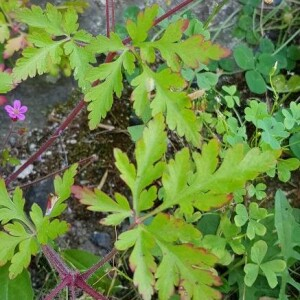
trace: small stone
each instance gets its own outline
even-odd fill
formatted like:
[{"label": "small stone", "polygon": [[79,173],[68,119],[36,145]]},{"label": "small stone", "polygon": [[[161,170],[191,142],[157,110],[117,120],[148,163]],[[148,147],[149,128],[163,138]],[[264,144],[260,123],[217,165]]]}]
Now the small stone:
[{"label": "small stone", "polygon": [[[22,179],[23,179],[27,177],[28,175],[32,173],[34,166],[31,164],[16,177]],[[16,172],[26,161],[27,160],[22,160],[20,161],[21,165],[17,166],[15,169]]]},{"label": "small stone", "polygon": [[111,237],[108,233],[104,232],[102,232],[94,231],[90,239],[95,245],[101,248],[108,250],[111,248],[112,241]]}]

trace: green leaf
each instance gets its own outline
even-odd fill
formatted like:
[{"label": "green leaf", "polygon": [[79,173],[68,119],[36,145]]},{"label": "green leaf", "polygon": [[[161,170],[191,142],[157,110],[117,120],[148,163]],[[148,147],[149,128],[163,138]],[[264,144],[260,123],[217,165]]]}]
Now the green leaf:
[{"label": "green leaf", "polygon": [[82,188],[78,186],[74,186],[71,191],[74,193],[75,197],[79,199],[81,203],[88,206],[87,209],[93,211],[107,212],[111,212],[112,214],[102,220],[101,222],[106,225],[117,225],[121,223],[125,219],[133,215],[133,213],[126,198],[120,194],[116,193],[115,196],[116,201],[115,201],[104,193],[98,189],[94,189],[94,191],[90,190],[85,187]]},{"label": "green leaf", "polygon": [[[224,160],[217,170],[219,146],[217,140],[211,140],[207,146],[203,146],[202,155],[194,152],[193,157],[196,167],[196,171],[187,164],[188,158],[188,152],[179,153],[175,158],[175,162],[171,161],[168,165],[163,176],[163,185],[166,193],[165,202],[167,206],[177,204],[185,206],[192,205],[201,210],[208,210],[212,207],[220,207],[233,198],[229,194],[243,187],[248,180],[253,179],[261,172],[266,171],[275,165],[275,159],[272,153],[261,153],[259,149],[255,148],[246,153],[242,144],[235,145],[232,149],[227,150],[224,156]],[[175,196],[173,189],[177,192]],[[185,182],[188,178],[188,184]],[[181,175],[178,177],[179,171]]]},{"label": "green leaf", "polygon": [[129,188],[133,191],[136,178],[136,169],[134,165],[130,162],[128,157],[126,153],[124,153],[119,149],[114,149],[114,156],[116,160],[116,165],[118,169],[121,173],[121,177],[123,181],[127,184]]},{"label": "green leaf", "polygon": [[[221,295],[218,291],[214,290],[211,286],[220,284],[219,278],[213,273],[211,267],[216,263],[217,258],[206,250],[202,248],[195,247],[190,244],[178,244],[178,241],[191,241],[199,238],[200,232],[191,225],[173,217],[162,214],[157,214],[149,226],[140,225],[135,229],[121,234],[115,246],[124,250],[129,247],[134,246],[130,259],[130,266],[134,273],[134,282],[137,286],[144,299],[150,299],[154,292],[154,286],[158,291],[160,299],[167,299],[174,293],[174,287],[178,287],[182,286],[189,297],[193,299],[206,299],[202,297],[209,297],[209,299],[220,299]],[[153,250],[157,248],[155,252]]]},{"label": "green leaf", "polygon": [[123,43],[121,38],[116,33],[112,32],[111,31],[109,39],[107,36],[99,35],[94,39],[91,42],[87,47],[87,50],[92,53],[96,53],[96,54],[112,52],[123,51],[127,49],[127,48]]},{"label": "green leaf", "polygon": [[25,8],[18,11],[16,16],[18,20],[32,27],[44,29],[48,33],[53,35],[60,36],[65,34],[62,27],[63,18],[62,13],[58,11],[56,7],[47,2],[46,10],[44,12],[39,6],[31,5],[31,9]]},{"label": "green leaf", "polygon": [[5,93],[13,89],[13,76],[12,78],[11,74],[4,72],[0,72],[0,93]]},{"label": "green leaf", "polygon": [[291,171],[297,170],[298,169],[300,165],[300,161],[296,158],[290,158],[288,159],[282,159],[278,160],[277,167],[278,177],[280,181],[284,182],[288,182],[291,177]]},{"label": "green leaf", "polygon": [[166,170],[163,175],[162,180],[163,186],[165,191],[164,200],[164,204],[168,207],[170,207],[178,202],[176,198],[183,191],[187,188],[188,176],[191,175],[191,165],[189,152],[187,147],[176,153],[174,160],[169,160]]},{"label": "green leaf", "polygon": [[285,128],[289,130],[293,128],[295,124],[299,125],[300,123],[300,104],[294,103],[296,102],[291,102],[290,105],[290,109],[283,109],[282,112],[285,118],[284,121]]},{"label": "green leaf", "polygon": [[77,21],[78,21],[78,16],[75,9],[74,8],[71,8],[67,9],[64,15],[63,24],[63,28],[65,32],[69,35],[76,33],[76,32],[78,29],[79,25]]},{"label": "green leaf", "polygon": [[216,44],[212,44],[210,41],[206,41],[202,35],[196,35],[192,36],[185,40],[182,40],[183,33],[188,25],[188,21],[185,19],[180,19],[175,22],[170,24],[166,29],[163,35],[160,39],[153,42],[146,42],[139,46],[141,47],[141,57],[149,63],[153,63],[155,58],[154,47],[160,51],[162,57],[173,71],[180,71],[180,61],[184,65],[195,69],[199,67],[200,63],[207,64],[211,60],[216,60],[228,56],[230,52]]},{"label": "green leaf", "polygon": [[130,135],[132,141],[135,142],[136,142],[142,137],[143,131],[145,127],[145,125],[133,125],[135,126],[131,126],[127,127],[127,129]]},{"label": "green leaf", "polygon": [[273,53],[275,48],[274,49],[274,45],[273,42],[269,39],[267,38],[263,38],[260,40],[259,47],[260,52],[265,53]]},{"label": "green leaf", "polygon": [[5,16],[0,11],[0,44],[3,44],[10,36],[10,32],[8,24],[7,24]]},{"label": "green leaf", "polygon": [[300,132],[299,132],[292,134],[289,140],[289,146],[294,155],[299,159],[300,159]]},{"label": "green leaf", "polygon": [[235,224],[240,227],[244,225],[248,220],[248,213],[246,207],[242,204],[237,204],[236,209],[236,216],[234,218]]},{"label": "green leaf", "polygon": [[283,124],[284,123],[279,122],[273,117],[267,117],[269,118],[265,118],[262,120],[258,120],[257,125],[257,127],[263,129],[261,136],[262,141],[271,146],[272,149],[277,150],[275,149],[280,149],[281,145],[281,141],[289,136],[288,132],[284,130],[285,128]]},{"label": "green leaf", "polygon": [[27,79],[29,77],[34,77],[38,74],[40,75],[46,73],[52,65],[59,64],[63,53],[60,45],[66,40],[54,41],[47,35],[36,33],[30,37],[30,41],[37,47],[26,47],[22,53],[23,57],[17,60],[16,66],[13,70],[13,76],[14,80],[19,81]]},{"label": "green leaf", "polygon": [[30,227],[30,223],[24,211],[24,207],[25,201],[22,196],[22,191],[20,188],[16,188],[14,192],[12,200],[10,198],[7,192],[4,180],[0,178],[0,218],[1,224],[5,224],[12,220],[18,220]]},{"label": "green leaf", "polygon": [[246,273],[244,279],[245,284],[250,287],[253,285],[257,278],[259,270],[259,266],[257,264],[247,263],[244,268],[244,272]]},{"label": "green leaf", "polygon": [[155,19],[158,13],[159,6],[158,5],[154,5],[146,8],[144,12],[140,12],[137,17],[137,21],[135,22],[131,20],[127,20],[126,27],[129,35],[134,43],[137,43],[142,42],[146,40],[148,36],[148,32],[152,27]]},{"label": "green leaf", "polygon": [[275,288],[276,287],[278,283],[276,273],[280,273],[284,271],[286,267],[286,265],[285,261],[277,259],[278,260],[274,260],[263,263],[260,267],[267,279],[268,283],[271,288]]},{"label": "green leaf", "polygon": [[11,223],[4,226],[5,232],[0,232],[0,237],[2,245],[2,249],[0,249],[0,265],[4,265],[7,261],[11,261],[11,264],[9,268],[9,278],[13,279],[14,278],[23,271],[23,269],[28,267],[30,260],[32,254],[36,254],[38,250],[38,246],[36,241],[34,238],[32,233],[28,233],[22,225],[21,223],[15,222],[16,223]]},{"label": "green leaf", "polygon": [[277,231],[278,239],[282,255],[287,262],[291,258],[295,258],[296,260],[300,260],[300,253],[293,248],[299,245],[296,239],[300,232],[300,224],[296,222],[293,214],[292,209],[286,197],[282,190],[277,190],[275,197],[275,226]]},{"label": "green leaf", "polygon": [[198,73],[196,76],[197,80],[197,84],[199,88],[206,89],[210,89],[213,87],[215,87],[218,81],[219,77],[219,75],[211,72],[206,72],[202,73]]},{"label": "green leaf", "polygon": [[100,122],[102,118],[106,116],[107,112],[111,109],[113,101],[113,94],[115,93],[117,97],[120,97],[123,89],[122,76],[122,65],[128,65],[128,61],[133,62],[135,59],[132,53],[124,51],[117,60],[110,63],[105,63],[96,68],[92,68],[87,74],[87,79],[92,83],[97,80],[104,81],[96,86],[91,88],[86,95],[85,101],[90,102],[88,106],[89,116],[89,125],[90,129],[95,129]]},{"label": "green leaf", "polygon": [[263,53],[258,56],[258,61],[256,65],[256,70],[262,74],[266,76],[268,76],[276,61],[276,60],[272,54],[270,53]]},{"label": "green leaf", "polygon": [[35,203],[31,206],[30,216],[35,226],[36,230],[36,234],[38,242],[44,245],[48,243],[48,242],[67,232],[69,228],[68,223],[64,221],[60,221],[57,219],[53,219],[55,220],[51,221],[49,216],[44,216],[43,213],[42,209]]},{"label": "green leaf", "polygon": [[138,234],[136,242],[135,240],[135,245],[129,259],[131,269],[134,271],[133,281],[136,286],[138,286],[139,293],[142,295],[144,300],[150,300],[154,292],[153,288],[155,283],[155,278],[153,273],[155,273],[157,268],[154,258],[151,252],[155,244],[154,238],[147,232],[142,229],[142,227],[138,227]]},{"label": "green leaf", "polygon": [[268,213],[268,211],[264,208],[260,208],[258,204],[255,202],[251,202],[249,206],[249,214],[250,218],[257,220],[263,219],[267,217]]},{"label": "green leaf", "polygon": [[0,266],[0,283],[1,281],[0,290],[0,298],[4,300],[19,299],[30,300],[34,299],[34,294],[30,277],[30,273],[24,269],[20,275],[13,279],[9,279],[9,263],[4,266]]},{"label": "green leaf", "polygon": [[65,171],[63,177],[61,177],[57,175],[55,178],[54,183],[55,193],[57,198],[55,202],[51,204],[49,215],[51,218],[59,215],[64,211],[66,207],[65,200],[66,200],[70,197],[71,193],[71,188],[74,183],[74,178],[77,173],[77,170],[78,164],[73,164],[70,168]]},{"label": "green leaf", "polygon": [[257,125],[259,120],[263,120],[264,118],[269,117],[269,116],[266,103],[260,102],[254,101],[256,100],[251,100],[249,104],[249,107],[246,107],[244,111],[245,111],[245,119],[250,122],[252,122],[256,127]]},{"label": "green leaf", "polygon": [[146,127],[143,133],[143,138],[137,142],[135,153],[137,165],[137,173],[133,190],[132,189],[133,199],[133,204],[134,210],[138,213],[144,205],[138,200],[142,191],[155,180],[161,177],[164,167],[164,163],[159,161],[165,153],[167,145],[166,143],[167,139],[164,122],[162,115],[157,115],[152,122],[150,120],[148,127]]},{"label": "green leaf", "polygon": [[79,87],[83,88],[84,90],[90,87],[90,83],[86,80],[86,74],[90,67],[89,63],[93,63],[96,61],[95,57],[93,53],[88,51],[86,47],[82,46],[78,46],[74,41],[70,41],[64,44],[64,46],[65,54],[69,56],[70,63],[71,67],[74,71],[74,78],[79,81],[78,82]]},{"label": "green leaf", "polygon": [[244,70],[250,70],[254,69],[254,58],[253,51],[248,47],[246,45],[240,44],[234,48],[233,55],[235,59],[238,66]]},{"label": "green leaf", "polygon": [[251,92],[259,94],[262,94],[266,92],[267,90],[266,84],[262,76],[258,71],[254,70],[250,70],[246,72],[245,76],[247,84]]},{"label": "green leaf", "polygon": [[237,237],[240,233],[242,229],[234,224],[232,224],[228,218],[222,218],[220,224],[220,228],[223,232],[225,238],[227,242],[235,253],[239,255],[244,254],[245,252],[245,246],[242,244],[241,239],[237,239]]},{"label": "green leaf", "polygon": [[247,188],[248,193],[249,197],[251,197],[256,196],[254,197],[258,200],[261,200],[266,197],[266,192],[265,194],[266,186],[266,185],[262,183],[260,183],[255,186],[252,184],[250,184]]},{"label": "green leaf", "polygon": [[149,68],[147,72],[154,81],[156,89],[156,94],[151,103],[150,106],[152,110],[152,115],[155,115],[160,112],[165,113],[166,111],[166,122],[171,130],[176,130],[179,136],[185,136],[188,141],[192,142],[193,145],[198,146],[200,145],[200,124],[198,119],[197,121],[195,114],[191,109],[191,100],[185,92],[178,92],[173,90],[173,88],[177,88],[184,87],[184,81],[179,74],[170,72],[172,71],[168,68],[154,74]]},{"label": "green leaf", "polygon": [[212,254],[216,255],[219,259],[219,263],[223,265],[228,265],[233,261],[233,257],[227,249],[226,251],[226,239],[216,235],[205,235],[200,244],[202,246],[206,249],[210,250]]}]

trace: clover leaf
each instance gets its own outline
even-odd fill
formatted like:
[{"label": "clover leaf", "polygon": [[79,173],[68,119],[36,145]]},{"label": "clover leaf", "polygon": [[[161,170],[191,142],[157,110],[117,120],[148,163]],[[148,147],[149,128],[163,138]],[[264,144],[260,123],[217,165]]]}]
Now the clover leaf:
[{"label": "clover leaf", "polygon": [[265,262],[263,262],[267,252],[268,248],[267,244],[264,240],[259,240],[252,246],[251,250],[251,254],[250,256],[253,263],[247,263],[244,268],[246,274],[244,280],[245,284],[250,287],[253,285],[257,278],[261,270],[266,277],[269,285],[272,289],[278,284],[276,272],[277,273],[283,272],[286,267],[285,261],[278,259],[272,260]]}]

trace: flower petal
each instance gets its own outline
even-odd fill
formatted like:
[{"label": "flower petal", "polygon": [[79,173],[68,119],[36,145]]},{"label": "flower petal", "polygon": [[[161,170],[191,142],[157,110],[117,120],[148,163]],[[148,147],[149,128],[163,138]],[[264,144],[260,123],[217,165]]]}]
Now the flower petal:
[{"label": "flower petal", "polygon": [[13,105],[15,109],[19,110],[21,106],[21,101],[19,100],[14,100]]},{"label": "flower petal", "polygon": [[20,113],[24,113],[27,112],[28,108],[27,106],[21,106],[21,108],[19,110]]},{"label": "flower petal", "polygon": [[20,113],[17,115],[17,118],[22,121],[25,120],[25,115]]},{"label": "flower petal", "polygon": [[17,118],[17,115],[14,113],[9,113],[9,117],[13,119]]},{"label": "flower petal", "polygon": [[7,113],[13,113],[14,112],[14,108],[10,105],[5,105],[4,109],[5,109]]}]

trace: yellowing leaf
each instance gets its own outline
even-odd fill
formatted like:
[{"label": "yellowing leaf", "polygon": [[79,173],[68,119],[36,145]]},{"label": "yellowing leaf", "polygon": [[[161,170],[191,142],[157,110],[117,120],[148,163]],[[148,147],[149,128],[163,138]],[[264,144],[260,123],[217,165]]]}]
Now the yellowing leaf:
[{"label": "yellowing leaf", "polygon": [[144,231],[142,227],[138,227],[139,233],[129,260],[131,268],[134,272],[133,280],[135,285],[138,286],[138,290],[145,300],[150,300],[154,292],[154,288],[155,280],[154,275],[157,267],[153,256],[151,252],[155,244],[154,240],[148,232]]},{"label": "yellowing leaf", "polygon": [[16,52],[24,48],[27,44],[27,42],[24,34],[22,34],[17,37],[14,38],[8,39],[5,45],[5,49],[3,53],[3,55],[5,58],[9,58],[10,57]]}]

